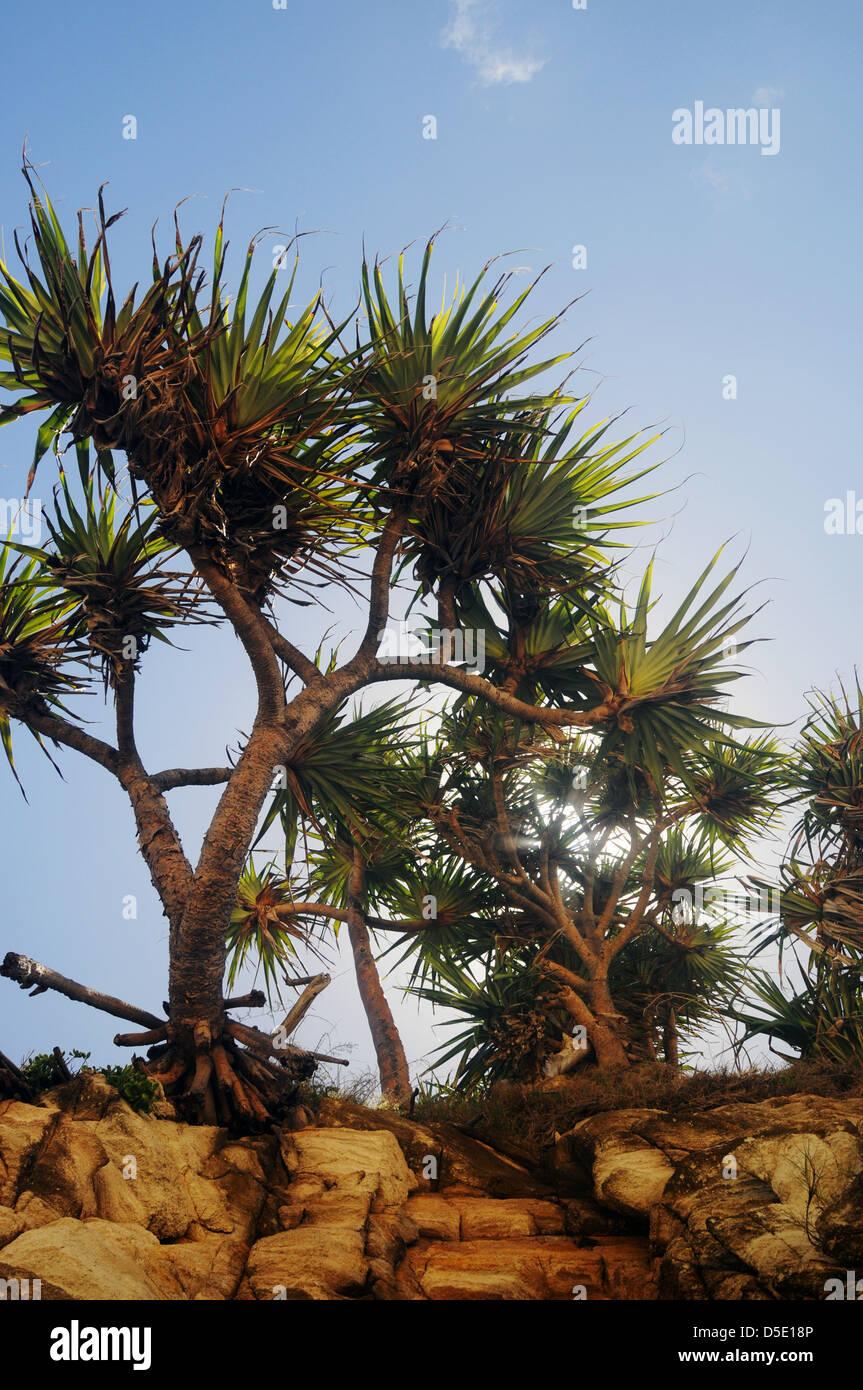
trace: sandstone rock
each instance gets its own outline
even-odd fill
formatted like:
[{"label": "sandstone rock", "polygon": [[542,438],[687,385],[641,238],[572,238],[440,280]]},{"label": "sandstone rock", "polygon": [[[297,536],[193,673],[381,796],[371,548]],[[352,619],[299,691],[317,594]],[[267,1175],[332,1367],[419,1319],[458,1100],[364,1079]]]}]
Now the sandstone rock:
[{"label": "sandstone rock", "polygon": [[640,1108],[594,1115],[560,1138],[550,1159],[554,1188],[539,1181],[528,1150],[507,1141],[499,1153],[490,1132],[467,1134],[453,1125],[421,1125],[393,1113],[334,1103],[316,1128],[236,1140],[215,1127],[196,1127],[135,1113],[101,1077],[86,1074],[33,1104],[0,1102],[0,1278],[42,1279],[43,1298],[207,1301],[228,1299],[542,1300],[655,1298],[790,1300],[823,1298],[825,1281],[863,1264],[863,1101],[800,1096],[736,1103],[684,1116]]},{"label": "sandstone rock", "polygon": [[769,1184],[781,1203],[800,1221],[814,1221],[826,1206],[840,1197],[861,1169],[860,1144],[858,1136],[843,1129],[821,1135],[808,1130],[780,1135],[770,1134],[749,1139],[735,1146],[734,1153],[739,1166]]},{"label": "sandstone rock", "polygon": [[646,1147],[638,1152],[603,1155],[593,1167],[596,1199],[626,1216],[648,1218],[653,1205],[661,1199],[666,1185],[675,1168],[661,1152]]},{"label": "sandstone rock", "polygon": [[261,1158],[275,1155],[276,1143],[270,1138],[229,1141],[224,1131],[214,1127],[164,1122],[133,1111],[113,1090],[113,1097],[105,1097],[93,1086],[84,1095],[86,1118],[74,1127],[85,1134],[89,1130],[105,1151],[105,1165],[95,1174],[93,1182],[98,1214],[105,1219],[142,1224],[162,1240],[182,1240],[194,1225],[214,1234],[232,1235],[237,1240],[249,1242],[266,1195],[267,1180]]},{"label": "sandstone rock", "polygon": [[438,1190],[447,1191],[455,1184],[464,1184],[486,1196],[497,1197],[551,1197],[552,1189],[537,1178],[536,1173],[512,1159],[498,1152],[480,1140],[469,1137],[451,1125],[435,1125],[435,1133],[439,1138],[442,1157]]},{"label": "sandstone rock", "polygon": [[51,1224],[61,1218],[61,1214],[41,1198],[28,1190],[24,1190],[18,1198],[15,1204],[15,1213],[23,1218],[25,1229],[34,1229]]},{"label": "sandstone rock", "polygon": [[290,1183],[290,1195],[292,1200],[301,1203],[318,1198],[327,1190],[322,1177],[309,1175],[305,1175],[296,1179]]},{"label": "sandstone rock", "polygon": [[[329,1096],[322,1102],[317,1119],[318,1128],[349,1127],[354,1130],[386,1130],[396,1138],[416,1179],[420,1190],[438,1191],[458,1185],[476,1195],[508,1197],[545,1197],[553,1195],[551,1187],[537,1178],[526,1164],[501,1152],[479,1138],[467,1134],[452,1124],[424,1124],[385,1110],[371,1110]],[[514,1151],[524,1152],[524,1147],[503,1142]],[[436,1177],[427,1177],[426,1168],[437,1173]]]},{"label": "sandstone rock", "polygon": [[393,1269],[404,1256],[406,1248],[417,1241],[419,1237],[419,1231],[416,1223],[410,1214],[411,1202],[416,1198],[412,1198],[401,1208],[391,1209],[383,1213],[373,1214],[369,1217],[366,1240],[366,1253],[371,1257],[384,1259]]},{"label": "sandstone rock", "polygon": [[644,1123],[660,1112],[645,1110],[601,1113],[582,1121],[565,1137],[576,1152],[591,1168],[595,1200],[629,1217],[647,1220],[652,1206],[659,1202],[666,1184],[674,1172],[674,1165],[662,1150],[643,1137]]},{"label": "sandstone rock", "polygon": [[420,1238],[458,1241],[461,1234],[461,1222],[459,1208],[451,1201],[439,1194],[418,1193],[410,1197],[403,1210],[414,1223]]},{"label": "sandstone rock", "polygon": [[17,1101],[1,1101],[0,1106],[0,1202],[10,1206],[14,1204],[22,1188],[22,1172],[38,1150],[46,1131],[52,1123],[57,1112],[56,1108],[36,1106]]},{"label": "sandstone rock", "polygon": [[541,1235],[560,1235],[567,1234],[564,1209],[559,1203],[545,1200],[525,1199],[513,1199],[514,1203],[523,1207],[533,1219],[537,1233]]},{"label": "sandstone rock", "polygon": [[311,1174],[322,1179],[327,1188],[338,1187],[342,1192],[369,1193],[374,1211],[402,1204],[417,1184],[393,1135],[386,1130],[361,1132],[330,1128],[304,1130],[281,1139],[285,1164],[290,1174],[301,1180]]},{"label": "sandstone rock", "polygon": [[6,1245],[17,1237],[27,1227],[22,1215],[8,1207],[0,1206],[0,1247]]},{"label": "sandstone rock", "polygon": [[723,1107],[709,1115],[714,1130],[727,1126],[726,1135],[712,1148],[701,1148],[679,1163],[650,1222],[653,1247],[661,1257],[659,1280],[662,1296],[681,1298],[823,1298],[824,1280],[836,1274],[836,1261],[855,1250],[853,1239],[839,1250],[828,1248],[824,1234],[842,1229],[842,1223],[819,1225],[829,1211],[846,1214],[851,1231],[855,1204],[852,1188],[861,1167],[858,1124],[863,1117],[832,1101],[807,1103]]},{"label": "sandstone rock", "polygon": [[648,1244],[643,1238],[628,1236],[605,1236],[594,1246],[594,1252],[599,1254],[601,1261],[601,1281],[605,1297],[614,1300],[654,1300],[657,1296],[653,1262],[650,1258]]},{"label": "sandstone rock", "polygon": [[[137,1113],[116,1097],[101,1119],[84,1121],[102,1145],[115,1174],[100,1180],[99,1189],[106,1219],[116,1219],[114,1211],[129,1210],[125,1219],[139,1222],[162,1240],[181,1239],[193,1221],[219,1233],[231,1233],[236,1226],[224,1195],[215,1182],[207,1182],[203,1175],[206,1163],[223,1140],[223,1132],[214,1127],[160,1122]],[[134,1177],[123,1177],[124,1172],[134,1172]]]},{"label": "sandstone rock", "polygon": [[95,1174],[108,1162],[107,1154],[99,1139],[85,1127],[64,1114],[57,1114],[43,1136],[37,1155],[28,1174],[28,1188],[62,1216],[88,1217],[97,1215],[97,1200],[94,1185]]},{"label": "sandstone rock", "polygon": [[581,1156],[577,1150],[572,1131],[565,1134],[557,1136],[554,1145],[545,1151],[542,1161],[542,1171],[546,1175],[553,1190],[559,1198],[582,1196],[592,1193],[593,1188],[589,1155]]},{"label": "sandstone rock", "polygon": [[400,1147],[420,1189],[431,1191],[437,1187],[437,1178],[427,1176],[424,1170],[428,1167],[427,1159],[433,1159],[436,1174],[440,1172],[441,1142],[432,1128],[388,1110],[374,1110],[334,1097],[326,1097],[321,1104],[315,1121],[318,1128],[345,1127],[357,1131],[384,1130],[392,1134]]},{"label": "sandstone rock", "polygon": [[817,1218],[816,1229],[818,1242],[831,1257],[851,1268],[863,1268],[863,1174],[858,1174],[842,1193],[829,1203]]},{"label": "sandstone rock", "polygon": [[[605,1236],[625,1234],[629,1228],[629,1221],[619,1213],[602,1206],[591,1196],[563,1197],[560,1204],[564,1225],[564,1233],[582,1241]],[[651,1219],[658,1208],[652,1208]]]},{"label": "sandstone rock", "polygon": [[645,1297],[651,1292],[647,1243],[631,1239],[613,1249],[609,1264],[600,1248],[587,1249],[564,1237],[536,1237],[450,1242],[421,1242],[409,1251],[398,1274],[400,1282],[410,1273],[418,1282],[424,1297],[430,1300],[568,1301],[583,1294],[590,1300],[603,1300],[609,1297],[608,1289],[629,1290],[628,1297]]},{"label": "sandstone rock", "polygon": [[288,1299],[330,1299],[338,1295],[356,1297],[364,1290],[369,1264],[365,1257],[363,1233],[341,1226],[303,1226],[262,1239],[253,1246],[249,1254],[245,1273],[254,1299],[265,1300],[281,1297]]},{"label": "sandstone rock", "polygon": [[[222,1134],[219,1146],[202,1167],[201,1177],[212,1181],[219,1194],[218,1206],[224,1214],[221,1218],[234,1238],[249,1243],[253,1240],[258,1220],[269,1190],[278,1185],[282,1176],[287,1183],[287,1174],[282,1174],[281,1165],[277,1163],[278,1147],[274,1136],[258,1136],[226,1143]],[[212,1220],[203,1222],[210,1231],[223,1229]],[[275,1163],[276,1172],[271,1171]]]},{"label": "sandstone rock", "polygon": [[97,1218],[82,1220],[63,1218],[47,1226],[23,1233],[3,1250],[3,1261],[21,1271],[49,1281],[64,1292],[67,1297],[78,1300],[158,1300],[184,1297],[182,1284],[161,1259],[161,1248],[155,1236],[138,1226],[104,1221]]},{"label": "sandstone rock", "polygon": [[304,1207],[306,1223],[312,1225],[329,1225],[346,1226],[355,1230],[364,1230],[371,1206],[371,1194],[367,1192],[353,1193],[346,1193],[337,1188],[316,1199],[308,1200]]},{"label": "sandstone rock", "polygon": [[249,1249],[243,1242],[227,1237],[214,1237],[202,1242],[184,1242],[161,1247],[161,1255],[166,1272],[176,1279],[183,1291],[182,1296],[190,1300],[210,1301],[232,1299],[244,1271]]},{"label": "sandstone rock", "polygon": [[181,1240],[194,1224],[204,1230],[248,1240],[265,1197],[266,1178],[261,1161],[261,1148],[276,1149],[272,1139],[229,1142],[223,1131],[213,1127],[168,1123],[133,1111],[101,1076],[87,1072],[47,1094],[45,1108],[9,1103],[0,1106],[0,1178],[4,1178],[2,1200],[19,1198],[22,1174],[26,1172],[27,1193],[42,1204],[39,1225],[59,1216],[95,1216],[121,1224],[141,1224],[163,1240]]},{"label": "sandstone rock", "polygon": [[88,1120],[95,1121],[101,1120],[116,1106],[125,1104],[114,1086],[110,1085],[102,1073],[83,1069],[70,1081],[45,1091],[40,1098],[41,1102],[61,1111],[68,1119],[78,1121]]},{"label": "sandstone rock", "polygon": [[243,1272],[249,1247],[227,1237],[161,1246],[155,1236],[138,1225],[104,1221],[96,1217],[79,1221],[63,1217],[47,1227],[25,1233],[3,1249],[4,1263],[47,1280],[66,1297],[78,1300],[159,1300],[231,1299]]},{"label": "sandstone rock", "polygon": [[16,1301],[16,1292],[18,1301],[38,1301],[44,1302],[49,1301],[69,1301],[69,1296],[64,1289],[48,1280],[39,1278],[37,1283],[35,1278],[19,1268],[8,1264],[0,1256],[0,1280],[5,1281],[5,1297],[3,1301]]},{"label": "sandstone rock", "polygon": [[536,1223],[530,1210],[526,1208],[524,1201],[495,1199],[455,1198],[453,1203],[461,1217],[461,1237],[463,1241],[505,1239],[536,1235],[537,1230]]}]

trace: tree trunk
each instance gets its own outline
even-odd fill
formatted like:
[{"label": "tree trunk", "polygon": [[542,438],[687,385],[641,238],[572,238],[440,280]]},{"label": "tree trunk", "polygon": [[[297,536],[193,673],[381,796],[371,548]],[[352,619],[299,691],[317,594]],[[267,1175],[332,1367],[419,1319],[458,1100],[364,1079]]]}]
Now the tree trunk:
[{"label": "tree trunk", "polygon": [[678,1031],[674,1009],[670,1007],[664,1023],[663,1036],[663,1049],[667,1065],[677,1069],[679,1064]]},{"label": "tree trunk", "polygon": [[588,1028],[588,1034],[593,1045],[598,1065],[602,1067],[628,1067],[631,1063],[627,1048],[628,1036],[628,1024],[626,1018],[616,1010],[606,978],[601,976],[592,981],[587,991],[589,1008],[593,1016],[593,1023]]},{"label": "tree trunk", "polygon": [[628,1021],[615,1009],[605,976],[580,984],[578,990],[560,980],[567,975],[551,962],[540,962],[540,970],[559,984],[557,995],[559,1003],[585,1032],[592,1047],[597,1065],[601,1067],[627,1067],[632,1063],[627,1050]]},{"label": "tree trunk", "polygon": [[377,1058],[382,1092],[386,1099],[400,1105],[410,1104],[411,1091],[408,1064],[397,1028],[383,990],[372,951],[364,913],[364,867],[361,852],[355,848],[348,893],[348,931],[353,953],[359,991],[368,1022]]}]

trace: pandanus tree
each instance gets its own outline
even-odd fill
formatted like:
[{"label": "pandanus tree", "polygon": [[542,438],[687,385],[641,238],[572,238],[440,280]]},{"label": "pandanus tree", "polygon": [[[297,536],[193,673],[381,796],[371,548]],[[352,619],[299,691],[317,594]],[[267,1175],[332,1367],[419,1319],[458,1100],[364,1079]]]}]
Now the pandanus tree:
[{"label": "pandanus tree", "polygon": [[782,760],[767,738],[726,745],[711,736],[703,748],[682,749],[678,769],[636,771],[632,782],[618,754],[582,737],[562,746],[521,722],[469,702],[442,721],[419,766],[407,767],[400,794],[414,813],[398,837],[412,852],[393,859],[378,892],[378,932],[399,934],[392,948],[413,965],[412,989],[421,999],[452,1011],[458,1035],[442,1049],[439,1066],[458,1058],[456,1077],[468,1087],[503,1077],[531,1082],[590,1060],[604,1066],[624,1066],[647,1059],[679,1063],[679,1034],[694,1037],[705,1024],[716,1021],[740,984],[742,960],[733,943],[737,921],[714,887],[744,852],[746,836],[764,825],[772,813]]},{"label": "pandanus tree", "polygon": [[[775,813],[784,762],[774,742],[763,735],[736,738],[725,732],[755,723],[718,709],[729,651],[743,652],[741,596],[727,596],[733,572],[710,588],[711,563],[663,629],[649,641],[650,566],[633,611],[609,606],[613,569],[585,521],[626,479],[626,460],[606,455],[600,468],[580,442],[567,451],[566,430],[554,440],[555,468],[551,474],[533,441],[514,488],[511,474],[498,514],[482,519],[474,508],[453,524],[473,540],[456,548],[464,570],[468,556],[493,554],[488,535],[506,512],[530,514],[531,527],[506,529],[511,559],[484,582],[473,573],[448,585],[446,604],[417,636],[427,653],[439,650],[448,632],[472,632],[495,684],[536,707],[592,709],[627,692],[618,717],[563,736],[465,693],[426,722],[418,739],[375,749],[378,788],[399,814],[385,817],[388,857],[376,885],[376,932],[400,934],[393,948],[413,963],[412,989],[424,1000],[455,1011],[459,1037],[442,1052],[441,1065],[458,1058],[457,1076],[467,1085],[504,1075],[532,1081],[554,1066],[569,1068],[588,1058],[615,1067],[652,1057],[678,1065],[680,1028],[691,1034],[718,1014],[739,984],[742,961],[730,942],[737,922],[715,902],[693,912],[701,886],[714,885]],[[327,849],[316,882],[318,901],[292,904],[291,916],[340,915],[338,850]],[[577,515],[583,549],[567,552],[560,517]],[[403,654],[401,667],[422,679],[422,667]],[[563,476],[573,488],[555,492]]]},{"label": "pandanus tree", "polygon": [[[144,1026],[118,1043],[149,1050],[137,1065],[160,1080],[188,1117],[252,1125],[280,1113],[316,1060],[232,1019],[224,981],[228,951],[246,919],[264,936],[286,894],[269,880],[264,901],[248,882],[249,858],[279,769],[288,789],[366,686],[408,678],[457,692],[478,717],[505,720],[510,744],[530,740],[559,756],[574,729],[594,732],[605,768],[617,762],[634,798],[622,817],[635,836],[612,907],[592,901],[597,924],[577,928],[550,875],[551,847],[532,850],[531,870],[516,867],[517,835],[498,806],[490,823],[492,877],[599,965],[589,976],[545,955],[542,964],[574,1019],[584,1020],[598,1056],[622,1061],[627,1054],[615,1031],[602,942],[633,868],[652,875],[658,832],[702,796],[734,718],[719,711],[721,638],[732,630],[719,586],[650,645],[645,637],[646,594],[633,617],[603,607],[610,562],[595,541],[619,461],[646,447],[641,437],[609,452],[599,428],[568,452],[563,389],[525,393],[525,386],[563,359],[537,360],[535,350],[561,316],[518,330],[512,326],[532,287],[501,308],[506,276],[489,285],[487,269],[434,312],[427,310],[432,242],[424,253],[410,303],[400,260],[396,298],[391,304],[380,265],[362,267],[362,311],[355,343],[346,345],[319,297],[288,319],[297,273],[274,268],[253,307],[253,242],[233,300],[226,293],[226,250],[220,221],[209,280],[200,266],[201,237],[185,241],[177,224],[173,252],[160,262],[154,241],[151,281],[143,294],[116,295],[107,243],[112,223],[99,196],[92,247],[79,217],[77,237],[68,241],[48,197],[27,166],[33,236],[18,250],[24,271],[0,270],[0,423],[33,416],[37,423],[32,475],[49,448],[62,457],[74,446],[84,496],[72,513],[64,489],[48,542],[27,550],[10,538],[0,578],[0,728],[11,761],[13,725],[24,725],[44,747],[70,749],[97,762],[128,794],[140,848],[169,924],[168,998],[161,1014],[105,997],[10,952],[2,972],[41,991],[52,986]],[[150,641],[178,624],[203,620],[229,626],[256,680],[257,701],[237,756],[231,766],[149,768],[136,740],[136,678]],[[469,669],[447,645],[407,664],[379,655],[395,579],[406,567],[453,639],[479,623],[482,586],[496,585],[504,608],[490,670]],[[358,639],[345,659],[318,661],[293,642],[283,599],[319,602],[323,628],[331,613],[319,597],[321,584],[365,594]],[[172,821],[167,797],[182,786],[215,787],[221,791],[194,867]],[[80,698],[95,678],[104,678],[116,724],[106,739],[84,728]],[[458,841],[458,813],[442,790],[434,824],[446,843]],[[536,636],[550,594],[559,596],[554,641]],[[495,770],[485,790],[494,807],[502,774]],[[670,767],[677,792],[667,807],[663,778]],[[358,873],[348,889],[352,911],[362,898]]]},{"label": "pandanus tree", "polygon": [[817,692],[811,697],[809,712],[789,765],[788,786],[791,801],[801,807],[776,884],[754,876],[749,888],[774,914],[755,930],[755,955],[770,947],[778,947],[780,964],[786,951],[794,957],[800,972],[790,971],[791,993],[766,970],[751,972],[745,1002],[737,1001],[730,1015],[745,1026],[740,1045],[754,1038],[767,1038],[769,1047],[788,1060],[796,1060],[785,1048],[796,1049],[799,1057],[853,1065],[863,1065],[863,693],[857,683],[854,697]]}]

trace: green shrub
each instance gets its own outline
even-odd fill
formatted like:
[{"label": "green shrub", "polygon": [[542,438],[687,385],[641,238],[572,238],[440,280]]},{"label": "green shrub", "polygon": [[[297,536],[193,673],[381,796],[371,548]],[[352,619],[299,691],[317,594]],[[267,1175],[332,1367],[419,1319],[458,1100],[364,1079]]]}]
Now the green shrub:
[{"label": "green shrub", "polygon": [[122,1099],[134,1109],[149,1114],[159,1094],[159,1086],[157,1082],[135,1070],[132,1064],[124,1066],[107,1066],[100,1069],[107,1082],[116,1088]]},{"label": "green shrub", "polygon": [[[149,1114],[159,1094],[158,1083],[137,1072],[131,1064],[124,1066],[107,1066],[99,1068],[85,1068],[83,1064],[88,1061],[90,1053],[72,1049],[69,1054],[62,1054],[68,1070],[75,1076],[86,1070],[102,1075],[108,1083],[116,1089],[124,1101],[136,1110]],[[56,1058],[52,1053],[41,1053],[26,1057],[21,1066],[22,1073],[33,1091],[38,1094],[67,1081]],[[77,1060],[83,1065],[73,1070],[71,1063]]]},{"label": "green shrub", "polygon": [[[21,1067],[22,1072],[31,1089],[38,1094],[49,1088],[63,1083],[66,1079],[55,1056],[50,1053],[32,1055],[25,1057]],[[73,1049],[69,1055],[62,1054],[65,1062],[70,1071],[69,1062],[74,1059],[84,1062],[89,1059],[90,1053]]]}]

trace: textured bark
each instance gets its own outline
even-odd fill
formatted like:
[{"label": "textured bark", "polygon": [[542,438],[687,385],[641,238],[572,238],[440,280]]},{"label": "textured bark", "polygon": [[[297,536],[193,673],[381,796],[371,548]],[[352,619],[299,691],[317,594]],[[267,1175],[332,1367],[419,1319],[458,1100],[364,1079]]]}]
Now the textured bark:
[{"label": "textured bark", "polygon": [[592,982],[587,992],[588,1001],[594,1020],[590,1034],[599,1066],[624,1067],[631,1065],[627,1049],[628,1033],[628,1021],[615,1009],[606,978],[601,976]]},{"label": "textured bark", "polygon": [[202,847],[171,958],[169,1003],[172,1025],[204,1020],[214,1024],[223,1010],[222,987],[226,957],[226,934],[236,899],[237,887],[263,803],[273,778],[273,767],[283,759],[284,731],[279,725],[256,724],[218,805]]},{"label": "textured bark", "polygon": [[540,971],[560,984],[558,999],[577,1024],[585,1029],[598,1065],[604,1067],[628,1067],[631,1061],[627,1051],[627,1027],[625,1018],[615,1010],[606,979],[602,977],[583,983],[577,991],[565,978],[571,974],[555,963],[545,960],[540,963]]},{"label": "textured bark", "polygon": [[[292,753],[326,716],[365,684],[367,661],[357,660],[303,691],[276,716],[259,716],[221,797],[202,846],[183,915],[176,948],[172,950],[169,1001],[172,1022],[203,1020],[215,1021],[222,1008],[222,986],[226,957],[226,933],[236,901],[237,888],[264,802],[272,784],[274,768],[289,761]],[[276,660],[268,641],[269,654]]]},{"label": "textured bark", "polygon": [[384,993],[372,951],[363,911],[364,889],[364,870],[361,852],[355,848],[353,866],[349,881],[348,908],[348,931],[353,953],[359,991],[369,1025],[377,1059],[382,1092],[385,1098],[401,1105],[410,1104],[411,1090],[408,1065],[398,1030]]},{"label": "textured bark", "polygon": [[193,874],[163,795],[148,777],[137,755],[119,769],[118,778],[129,796],[135,820],[139,848],[150,873],[151,879],[169,922],[171,947],[175,945],[180,923],[191,893]]}]

